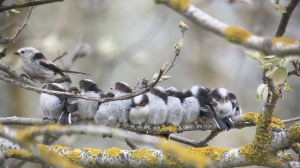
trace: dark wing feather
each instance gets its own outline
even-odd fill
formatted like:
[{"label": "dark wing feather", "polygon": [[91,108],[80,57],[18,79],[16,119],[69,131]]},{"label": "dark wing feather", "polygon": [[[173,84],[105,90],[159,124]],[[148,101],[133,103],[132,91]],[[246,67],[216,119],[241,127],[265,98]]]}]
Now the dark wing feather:
[{"label": "dark wing feather", "polygon": [[40,65],[44,67],[53,71],[54,73],[58,73],[59,74],[63,77],[65,77],[64,72],[63,74],[63,70],[62,70],[54,64],[51,62],[45,59],[41,59],[40,61]]}]

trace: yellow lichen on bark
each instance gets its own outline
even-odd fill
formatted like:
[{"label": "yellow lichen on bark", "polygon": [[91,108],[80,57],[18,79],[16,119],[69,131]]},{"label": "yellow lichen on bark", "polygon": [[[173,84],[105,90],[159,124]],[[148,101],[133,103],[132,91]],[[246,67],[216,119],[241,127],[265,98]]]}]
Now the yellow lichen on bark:
[{"label": "yellow lichen on bark", "polygon": [[[79,163],[81,159],[81,158],[78,153],[75,152],[79,152],[74,150],[66,154],[63,154],[62,157],[53,151],[47,149],[45,145],[41,144],[38,144],[37,147],[42,159],[46,162],[45,163],[50,165],[59,167],[68,168],[70,167],[79,168],[79,166],[73,163]],[[65,159],[69,160],[71,162],[66,161]]]},{"label": "yellow lichen on bark", "polygon": [[208,146],[208,147],[197,148],[193,147],[186,148],[187,152],[192,153],[194,155],[199,155],[197,156],[201,157],[205,156],[211,158],[213,160],[218,160],[216,161],[220,160],[221,155],[225,152],[231,150],[229,149],[220,148],[216,147],[212,147]]},{"label": "yellow lichen on bark", "polygon": [[88,148],[86,147],[81,149],[84,150],[89,151],[89,154],[94,157],[97,157],[100,153],[101,155],[101,150],[92,148]]},{"label": "yellow lichen on bark", "polygon": [[104,154],[114,158],[119,156],[122,151],[121,149],[114,147],[112,148],[111,148],[104,150]]},{"label": "yellow lichen on bark", "polygon": [[246,113],[241,116],[241,120],[244,121],[252,122],[253,123],[257,124],[258,120],[258,119],[260,116],[260,114],[258,113],[253,112],[250,112]]},{"label": "yellow lichen on bark", "polygon": [[167,126],[163,125],[160,127],[159,125],[157,128],[159,132],[167,132],[172,133],[177,132],[177,129],[179,129],[175,126],[171,126],[173,125]]},{"label": "yellow lichen on bark", "polygon": [[281,122],[281,120],[277,118],[272,117],[270,127],[278,127],[285,128],[285,126],[283,122]]},{"label": "yellow lichen on bark", "polygon": [[66,150],[71,148],[69,147],[58,145],[51,145],[50,148],[57,150]]},{"label": "yellow lichen on bark", "polygon": [[247,31],[242,29],[242,28],[230,26],[228,26],[224,29],[223,33],[224,37],[231,42],[238,44],[245,44],[250,36],[254,35],[253,34]]},{"label": "yellow lichen on bark", "polygon": [[293,128],[288,131],[288,135],[291,140],[295,142],[299,142],[300,138],[300,124],[299,123],[295,125],[294,124]]},{"label": "yellow lichen on bark", "polygon": [[167,167],[178,168],[179,168],[183,167],[183,160],[175,155],[169,154],[163,154],[163,157],[164,163]]},{"label": "yellow lichen on bark", "polygon": [[[253,120],[257,123],[256,126],[256,133],[253,141],[252,144],[248,144],[243,146],[239,148],[239,154],[240,154],[244,157],[247,162],[263,166],[272,166],[276,165],[280,166],[283,162],[284,160],[275,156],[269,155],[268,153],[272,152],[272,150],[269,146],[270,139],[271,137],[270,132],[270,128],[272,121],[274,125],[277,125],[282,126],[281,122],[276,119],[277,118],[272,118],[275,107],[276,106],[269,106],[269,105],[265,107],[266,109],[263,114],[263,115],[259,117],[257,116],[258,113],[254,114],[247,114],[249,113],[244,114],[244,120],[249,121],[245,119],[246,118],[252,118],[252,119],[258,117],[258,119],[258,121]],[[251,116],[252,115],[252,117],[248,117],[246,116]]]},{"label": "yellow lichen on bark", "polygon": [[62,157],[67,160],[74,163],[80,163],[81,160],[80,151],[75,149],[68,152],[69,153],[62,154]]},{"label": "yellow lichen on bark", "polygon": [[16,149],[12,150],[7,150],[6,153],[7,151],[6,156],[8,158],[15,157],[24,159],[24,160],[33,158],[34,157],[35,157],[32,153],[24,151],[19,150],[15,150]]},{"label": "yellow lichen on bark", "polygon": [[136,149],[134,150],[129,153],[129,157],[130,157],[136,160],[140,160],[142,159],[147,163],[148,163],[152,166],[154,167],[156,164],[158,167],[158,159],[156,155],[152,154],[152,152],[146,149]]},{"label": "yellow lichen on bark", "polygon": [[195,148],[195,149],[193,152],[192,150],[188,148],[186,149],[176,144],[171,142],[161,141],[159,144],[158,149],[159,149],[165,152],[170,152],[168,153],[174,154],[183,160],[184,162],[189,163],[194,165],[198,168],[202,168],[211,163],[211,160],[204,155],[195,150],[197,149],[203,149],[201,148]]},{"label": "yellow lichen on bark", "polygon": [[[189,6],[192,5],[188,0],[170,0],[169,2],[171,7],[175,10],[179,12],[181,12]],[[155,3],[163,3],[166,1],[162,0],[155,0]]]},{"label": "yellow lichen on bark", "polygon": [[275,37],[270,41],[272,41],[272,45],[275,46],[275,45],[279,45],[279,44],[283,46],[296,45],[300,46],[300,43],[298,41],[294,41],[284,37]]}]

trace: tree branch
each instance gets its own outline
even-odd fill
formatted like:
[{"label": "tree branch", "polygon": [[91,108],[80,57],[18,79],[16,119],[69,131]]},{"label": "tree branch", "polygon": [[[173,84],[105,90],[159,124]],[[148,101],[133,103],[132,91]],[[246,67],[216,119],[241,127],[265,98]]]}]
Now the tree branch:
[{"label": "tree branch", "polygon": [[288,123],[298,121],[300,120],[300,117],[296,117],[294,118],[282,120],[280,120],[284,123]]},{"label": "tree branch", "polygon": [[58,60],[67,55],[68,53],[69,52],[65,51],[63,52],[56,57],[56,58],[52,60],[53,63]]},{"label": "tree branch", "polygon": [[293,11],[299,2],[299,0],[291,0],[289,4],[286,8],[286,10],[287,12],[282,14],[282,16],[276,32],[275,35],[275,37],[278,37],[283,36],[284,32],[285,33],[287,25],[289,21],[291,14],[292,16]]},{"label": "tree branch", "polygon": [[235,44],[241,45],[248,48],[258,50],[263,52],[267,55],[275,55],[279,56],[294,55],[300,55],[300,46],[299,42],[295,41],[282,37],[267,38],[258,36],[251,33],[241,28],[237,27],[230,26],[225,23],[218,20],[203,12],[203,11],[196,7],[186,0],[177,1],[165,0],[155,0],[156,3],[162,3],[177,11],[188,19],[195,23],[196,25],[200,26],[225,39]]},{"label": "tree branch", "polygon": [[[60,95],[70,97],[79,98],[89,100],[97,101],[101,103],[107,102],[110,101],[123,100],[130,99],[141,94],[143,94],[150,91],[153,87],[155,87],[158,82],[160,79],[164,71],[160,70],[160,74],[154,82],[148,84],[146,88],[143,89],[139,92],[132,94],[128,94],[120,97],[108,98],[102,98],[98,99],[85,96],[79,96],[72,93],[55,91],[43,89],[31,80],[19,74],[5,64],[0,63],[0,70],[6,72],[10,75],[17,79],[22,79],[22,82],[17,81],[0,74],[0,80],[7,82],[20,87],[27,90],[30,90],[41,93],[46,93],[52,95]],[[61,79],[56,79],[52,81],[48,81],[48,83],[58,83],[62,81],[69,80],[66,78],[59,78]]]},{"label": "tree branch", "polygon": [[[186,131],[203,130],[201,131],[209,130],[213,130],[217,129],[217,127],[214,122],[210,123],[201,123],[188,125],[178,126],[180,127],[168,126],[152,126],[148,125],[140,126],[136,126],[129,123],[121,124],[116,124],[115,126],[124,130],[130,131],[134,132],[145,133],[152,135],[162,134],[181,133]],[[0,117],[0,123],[4,125],[22,125],[26,126],[39,125],[48,125],[55,124],[54,120],[38,118],[33,118],[11,117]],[[254,125],[256,124],[251,124],[247,121],[241,121],[241,119],[236,119],[234,120],[236,127],[240,128],[249,127]],[[76,125],[78,121],[77,122],[76,118],[72,118],[72,123],[75,123],[72,125]],[[84,120],[80,120],[79,124],[83,124],[89,122]]]},{"label": "tree branch", "polygon": [[[14,41],[21,32],[25,27],[26,26],[29,19],[32,11],[32,7],[29,7],[29,11],[27,19],[25,21],[21,27],[13,37],[7,37],[2,39],[0,36],[0,44],[6,44],[13,43]],[[1,9],[0,7],[0,13],[1,11],[2,7]]]},{"label": "tree branch", "polygon": [[65,0],[37,0],[39,1],[35,0],[37,1],[31,1],[24,3],[15,3],[8,6],[4,6],[0,7],[0,12],[6,11],[7,10],[20,8],[29,7],[41,5],[52,3],[58,2],[62,2]]}]

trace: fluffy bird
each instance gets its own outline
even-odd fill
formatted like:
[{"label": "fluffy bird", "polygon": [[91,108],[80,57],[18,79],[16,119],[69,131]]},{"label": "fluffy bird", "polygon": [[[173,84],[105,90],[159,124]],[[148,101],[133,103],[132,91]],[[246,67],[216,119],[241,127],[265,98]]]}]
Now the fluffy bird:
[{"label": "fluffy bird", "polygon": [[46,81],[52,79],[53,79],[56,74],[60,74],[62,77],[66,77],[64,73],[66,73],[74,75],[90,75],[88,74],[79,72],[64,70],[61,69],[56,65],[52,62],[45,58],[45,57],[41,52],[36,49],[32,47],[25,47],[18,50],[13,54],[20,56],[21,60],[21,64],[23,69],[28,76],[34,79],[36,79],[42,81]]},{"label": "fluffy bird", "polygon": [[[77,104],[78,106],[78,111],[79,119],[93,119],[95,114],[98,109],[99,105],[99,102],[91,100],[79,99]],[[78,84],[77,88],[80,92],[81,95],[84,96],[95,98],[99,98],[104,94],[102,90],[98,88],[97,84],[93,81],[89,79],[86,79],[79,81],[79,86]]]},{"label": "fluffy bird", "polygon": [[[113,101],[102,103],[96,113],[94,118],[94,122],[99,125],[114,126],[117,122],[120,123],[127,123],[129,119],[129,113],[131,104],[131,100],[129,99],[127,100]],[[114,97],[120,97],[126,94],[131,93],[132,93],[132,90],[128,84],[124,82],[115,82],[115,86],[111,88],[114,95]],[[107,137],[113,137],[110,135],[103,134],[103,138]]]},{"label": "fluffy bird", "polygon": [[168,112],[165,124],[169,125],[178,126],[179,126],[182,121],[184,114],[183,110],[184,110],[182,105],[181,102],[181,101],[178,97],[174,96],[178,92],[176,88],[175,87],[171,87],[167,89],[166,88],[167,100],[167,108]]},{"label": "fluffy bird", "polygon": [[185,125],[194,123],[198,121],[200,112],[200,105],[197,99],[193,96],[191,91],[186,89],[181,92],[181,93],[179,92],[176,94],[179,99],[182,100],[183,112],[183,118],[181,124],[181,125]]},{"label": "fluffy bird", "polygon": [[137,125],[142,125],[146,123],[147,123],[147,119],[149,115],[150,111],[149,106],[149,99],[147,95],[146,94],[142,94],[142,95],[137,96],[132,99],[132,103],[131,108],[129,114],[129,119],[132,124]]},{"label": "fluffy bird", "polygon": [[[64,96],[54,95],[50,95],[45,93],[41,93],[39,103],[40,101],[40,105],[45,117],[49,119],[54,119],[58,120],[60,117],[61,116],[64,105],[65,98]],[[55,83],[51,83],[44,86],[43,88],[49,90],[65,92],[66,90],[59,84]]]},{"label": "fluffy bird", "polygon": [[148,97],[149,101],[148,105],[149,109],[149,114],[147,120],[147,124],[152,125],[161,125],[165,123],[168,114],[167,103],[167,95],[163,88],[159,87],[154,87],[152,91],[146,94]]},{"label": "fluffy bird", "polygon": [[[59,119],[58,123],[62,125],[71,124],[71,115],[76,112],[78,111],[78,99],[76,98],[66,98],[64,102],[63,112],[62,113]],[[75,94],[79,93],[79,91],[76,87],[72,87],[68,89],[68,92],[71,92]]]},{"label": "fluffy bird", "polygon": [[[99,108],[96,113],[94,119],[95,123],[100,125],[113,126],[118,122],[121,123],[126,123],[128,122],[128,118],[131,102],[130,98],[129,100],[112,101],[103,103],[99,106]],[[132,89],[129,86],[129,85],[123,82],[116,82],[114,87],[111,88],[113,92],[114,93],[108,93],[115,95],[112,97],[119,97],[124,95],[128,93],[132,93]]]},{"label": "fluffy bird", "polygon": [[[131,103],[132,103],[131,99],[126,99],[128,100],[121,100],[117,102],[120,102],[122,106],[122,110],[118,112],[118,123],[127,123],[129,120],[129,112],[131,107]],[[115,82],[115,85],[112,89],[111,87],[112,92],[116,95],[113,97],[119,97],[123,96],[127,94],[131,94],[132,93],[132,89],[131,88],[127,83],[123,82]]]},{"label": "fluffy bird", "polygon": [[221,118],[227,125],[229,129],[234,127],[235,126],[232,120],[231,119],[232,116],[241,116],[242,112],[242,110],[239,105],[237,99],[235,95],[226,89],[224,88],[218,88],[211,90],[210,95],[214,98],[217,103],[216,110],[216,112],[219,118]]},{"label": "fluffy bird", "polygon": [[215,121],[219,129],[224,130],[229,130],[228,126],[219,118],[216,112],[215,108],[217,105],[216,101],[214,99],[210,94],[210,89],[206,88],[202,87],[204,86],[200,86],[196,85],[198,86],[193,86],[191,89],[191,91],[194,97],[196,97],[200,105],[200,117],[209,118],[213,118]]}]

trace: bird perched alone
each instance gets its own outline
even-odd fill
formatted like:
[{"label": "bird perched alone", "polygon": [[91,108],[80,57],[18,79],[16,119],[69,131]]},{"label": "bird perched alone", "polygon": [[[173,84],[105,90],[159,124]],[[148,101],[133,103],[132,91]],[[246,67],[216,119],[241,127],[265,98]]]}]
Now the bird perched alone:
[{"label": "bird perched alone", "polygon": [[219,118],[216,112],[215,108],[217,105],[216,101],[214,99],[210,94],[210,89],[200,86],[196,85],[198,86],[193,86],[191,89],[192,94],[196,97],[199,102],[201,108],[199,117],[209,118],[213,118],[215,121],[219,129],[224,130],[229,130],[228,126]]},{"label": "bird perched alone", "polygon": [[236,96],[225,88],[217,88],[212,90],[211,89],[210,95],[214,98],[217,103],[216,110],[216,112],[219,118],[223,120],[227,125],[229,129],[234,127],[235,125],[231,119],[232,116],[237,116],[237,117],[241,116],[242,112],[242,110],[238,103]]},{"label": "bird perched alone", "polygon": [[32,47],[25,47],[20,49],[16,52],[13,54],[20,56],[21,60],[21,64],[23,69],[28,76],[34,79],[36,79],[43,82],[49,80],[53,79],[56,74],[60,74],[62,77],[66,77],[64,73],[66,73],[74,75],[90,75],[88,74],[79,72],[64,70],[61,69],[56,65],[52,62],[45,58],[45,57],[41,52],[36,49]]},{"label": "bird perched alone", "polygon": [[[65,98],[64,96],[56,95],[50,95],[46,93],[41,93],[39,102],[42,110],[44,114],[45,118],[58,120],[60,117],[61,116],[64,105]],[[66,90],[59,84],[55,83],[51,83],[44,86],[43,88],[49,90],[65,92]]]},{"label": "bird perched alone", "polygon": [[[78,100],[79,99],[70,97],[71,98],[66,98],[64,102],[64,106],[62,111],[63,111],[59,119],[58,123],[62,125],[69,124],[71,124],[71,114],[77,112],[78,110]],[[72,87],[68,89],[68,93],[69,92],[76,94],[79,93],[78,89],[76,87]]]},{"label": "bird perched alone", "polygon": [[[78,111],[79,119],[93,119],[95,114],[98,109],[99,105],[99,102],[91,100],[79,99],[78,100]],[[80,92],[81,95],[84,96],[95,98],[99,98],[104,94],[102,90],[98,88],[97,84],[93,81],[89,79],[86,79],[79,81],[79,86],[78,84],[77,88]]]}]

